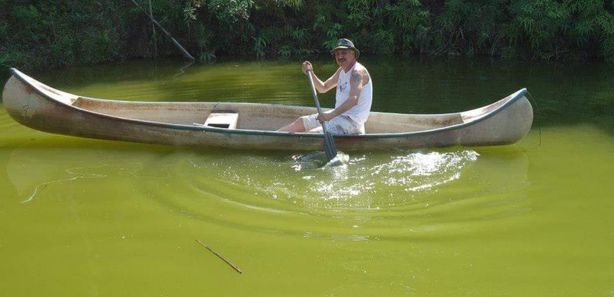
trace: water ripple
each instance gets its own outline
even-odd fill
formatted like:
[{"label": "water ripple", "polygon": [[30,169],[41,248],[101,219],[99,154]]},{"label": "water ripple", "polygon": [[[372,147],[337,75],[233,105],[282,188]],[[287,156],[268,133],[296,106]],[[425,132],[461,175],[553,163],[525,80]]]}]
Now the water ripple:
[{"label": "water ripple", "polygon": [[[344,238],[348,240],[362,240],[382,238],[414,237],[441,232],[472,230],[464,225],[526,213],[522,192],[526,185],[526,162],[522,161],[502,165],[491,156],[487,156],[483,168],[479,164],[484,157],[474,150],[421,151],[391,154],[365,154],[352,156],[348,165],[326,168],[310,166],[304,155],[281,156],[277,155],[246,155],[238,153],[206,153],[177,152],[156,160],[152,165],[173,178],[171,184],[165,184],[166,177],[144,185],[149,196],[169,208],[172,212],[234,228],[251,229],[267,232],[293,234],[307,238]],[[493,165],[500,169],[511,168],[520,176],[517,184],[510,185],[508,179],[514,172],[507,171],[504,176],[492,175],[493,179],[483,178],[486,172],[493,170]],[[515,193],[499,188],[504,182],[519,192]]]},{"label": "water ripple", "polygon": [[175,150],[147,151],[127,149],[134,146],[83,149],[76,142],[72,147],[62,144],[28,142],[28,147],[12,149],[7,162],[7,177],[20,199],[34,203],[54,197],[65,187],[81,187],[87,194],[87,185],[95,183],[97,187],[114,187],[117,182],[134,187],[135,196],[128,199],[144,199],[160,205],[172,215],[177,215],[230,228],[289,235],[312,239],[329,238],[336,240],[362,240],[422,238],[437,238],[441,236],[457,236],[491,226],[493,222],[524,215],[532,210],[526,198],[528,161],[522,152],[499,150],[494,153],[488,150],[456,149],[415,151],[391,153],[369,153],[350,156],[349,162],[345,166],[321,167],[323,153],[294,154]]}]

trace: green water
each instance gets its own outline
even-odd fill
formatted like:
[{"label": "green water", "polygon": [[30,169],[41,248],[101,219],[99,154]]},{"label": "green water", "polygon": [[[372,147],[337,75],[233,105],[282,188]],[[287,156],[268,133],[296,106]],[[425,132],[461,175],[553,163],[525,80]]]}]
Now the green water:
[{"label": "green water", "polygon": [[[312,152],[248,152],[217,150],[197,150],[76,138],[42,133],[18,125],[0,108],[0,230],[0,296],[614,296],[614,68],[600,65],[561,66],[512,64],[486,61],[402,61],[365,59],[375,86],[373,110],[418,113],[452,112],[477,107],[526,86],[533,93],[536,115],[533,131],[518,144],[500,147],[462,147],[442,149],[351,154],[349,165],[319,170],[303,159]],[[197,65],[180,72],[180,61],[145,61],[118,65],[81,68],[32,75],[57,88],[87,96],[135,100],[238,101],[312,105],[307,81],[296,62],[223,62],[212,65]],[[195,241],[201,240],[243,270],[241,275]],[[316,63],[316,73],[331,73],[336,67],[327,60]],[[331,106],[332,94],[321,96],[322,105]]]}]

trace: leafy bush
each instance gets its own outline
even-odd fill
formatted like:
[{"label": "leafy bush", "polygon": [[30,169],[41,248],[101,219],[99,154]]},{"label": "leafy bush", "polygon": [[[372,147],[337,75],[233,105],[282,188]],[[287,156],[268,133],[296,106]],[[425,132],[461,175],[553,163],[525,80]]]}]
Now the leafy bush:
[{"label": "leafy bush", "polygon": [[[212,62],[219,56],[284,57],[300,57],[328,52],[340,37],[352,38],[365,55],[481,55],[544,60],[577,59],[601,59],[614,63],[614,1],[580,0],[526,0],[510,1],[488,0],[349,0],[345,1],[303,0],[185,0],[177,1],[151,0],[153,15],[160,24],[201,61]],[[138,8],[129,1],[121,0],[98,1],[90,0],[37,1],[31,0],[0,0],[0,63],[1,67],[15,66],[28,69],[56,67],[84,63],[97,63],[141,57],[180,55],[174,46],[158,28],[154,28],[151,22],[141,9],[149,10],[149,1],[137,0],[143,8]]]}]

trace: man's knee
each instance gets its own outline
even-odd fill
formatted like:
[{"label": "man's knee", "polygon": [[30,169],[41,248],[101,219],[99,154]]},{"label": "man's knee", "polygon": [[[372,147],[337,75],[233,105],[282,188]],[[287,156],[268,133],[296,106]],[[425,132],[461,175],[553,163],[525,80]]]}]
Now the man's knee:
[{"label": "man's knee", "polygon": [[282,132],[303,132],[306,130],[305,129],[302,118],[298,118],[293,122],[288,125],[277,130],[277,131]]},{"label": "man's knee", "polygon": [[304,132],[306,130],[304,124],[303,119],[299,117],[299,118],[294,121],[293,126],[295,129],[294,133],[295,132]]}]

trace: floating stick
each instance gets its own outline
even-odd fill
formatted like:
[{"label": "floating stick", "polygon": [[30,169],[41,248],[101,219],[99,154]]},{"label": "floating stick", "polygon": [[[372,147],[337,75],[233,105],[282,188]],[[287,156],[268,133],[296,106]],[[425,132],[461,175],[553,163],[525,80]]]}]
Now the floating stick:
[{"label": "floating stick", "polygon": [[236,271],[241,274],[242,274],[242,272],[240,268],[234,264],[232,263],[221,255],[199,240],[196,240],[197,244],[198,243],[208,250],[223,261],[230,266]]}]

